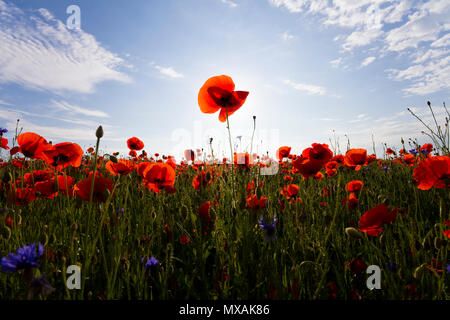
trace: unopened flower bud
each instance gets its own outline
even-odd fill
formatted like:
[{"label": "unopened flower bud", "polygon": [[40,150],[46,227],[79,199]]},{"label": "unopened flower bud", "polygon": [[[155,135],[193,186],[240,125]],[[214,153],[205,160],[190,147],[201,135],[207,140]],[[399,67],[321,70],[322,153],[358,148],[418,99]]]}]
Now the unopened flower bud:
[{"label": "unopened flower bud", "polygon": [[355,238],[363,238],[363,234],[359,231],[356,229],[352,227],[349,227],[345,229],[345,233],[349,236]]},{"label": "unopened flower bud", "polygon": [[96,131],[96,137],[100,139],[101,138],[102,138],[104,133],[103,130],[102,126],[99,126]]}]

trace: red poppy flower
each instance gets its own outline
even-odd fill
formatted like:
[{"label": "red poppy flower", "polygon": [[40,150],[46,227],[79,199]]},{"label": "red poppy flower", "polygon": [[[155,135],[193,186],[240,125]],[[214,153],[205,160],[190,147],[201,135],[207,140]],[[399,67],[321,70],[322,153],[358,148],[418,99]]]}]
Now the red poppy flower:
[{"label": "red poppy flower", "polygon": [[169,165],[161,162],[157,162],[150,165],[146,168],[143,174],[145,178],[144,179],[144,183],[148,189],[152,190],[156,193],[165,188],[169,188],[170,191],[174,191],[172,190],[175,180],[176,173],[174,169]]},{"label": "red poppy flower", "polygon": [[184,235],[182,236],[180,236],[180,240],[181,244],[188,244],[190,241],[188,237]]},{"label": "red poppy flower", "polygon": [[323,165],[323,161],[322,160],[314,159],[310,159],[303,157],[298,157],[292,162],[293,166],[297,169],[299,173],[303,175],[304,179],[316,175],[318,171],[320,171]]},{"label": "red poppy flower", "polygon": [[349,269],[353,275],[361,274],[362,273],[366,271],[368,266],[367,265],[362,259],[358,258],[354,258],[347,264],[345,270]]},{"label": "red poppy flower", "polygon": [[357,192],[361,190],[363,186],[364,185],[362,181],[356,180],[352,180],[354,181],[350,181],[346,186],[346,190],[350,192]]},{"label": "red poppy flower", "polygon": [[420,149],[421,151],[425,151],[425,152],[429,153],[433,151],[433,145],[430,143],[426,143],[428,144],[424,144]]},{"label": "red poppy flower", "polygon": [[355,209],[358,205],[358,200],[355,194],[356,193],[351,192],[349,196],[344,198],[342,201],[342,205],[345,206],[346,204],[348,208],[351,209]]},{"label": "red poppy flower", "polygon": [[291,199],[289,198],[296,197],[298,194],[299,190],[299,186],[295,184],[291,184],[281,190],[281,194],[285,196],[286,198],[287,199]]},{"label": "red poppy flower", "polygon": [[81,161],[83,153],[83,151],[79,145],[75,143],[66,142],[64,143],[60,143],[50,147],[49,149],[43,151],[43,157],[47,164],[53,167],[56,167],[58,171],[63,169],[70,165],[74,167],[78,167],[81,165]]},{"label": "red poppy flower", "polygon": [[199,191],[202,188],[204,188],[208,186],[211,182],[211,180],[209,176],[206,172],[202,171],[193,179],[193,183],[192,184],[195,189],[195,190]]},{"label": "red poppy flower", "polygon": [[449,239],[450,237],[450,229],[448,230],[443,231],[444,236],[448,237]]},{"label": "red poppy flower", "polygon": [[58,175],[57,178],[58,185],[58,189],[64,194],[62,195],[71,196],[73,195],[73,187],[75,180],[73,177],[65,175]]},{"label": "red poppy flower", "polygon": [[422,190],[428,190],[433,187],[438,188],[443,188],[450,187],[450,183],[447,181],[450,177],[450,157],[446,156],[434,156],[436,157],[431,157],[424,160],[419,163],[418,167],[415,168],[413,173],[414,179],[418,188]]},{"label": "red poppy flower", "polygon": [[209,223],[211,221],[210,212],[211,203],[209,201],[202,204],[199,209],[199,217],[205,221],[207,223]]},{"label": "red poppy flower", "polygon": [[247,207],[252,208],[250,209],[257,210],[262,209],[265,207],[268,200],[268,198],[261,196],[259,200],[256,194],[247,199]]},{"label": "red poppy flower", "polygon": [[301,156],[309,159],[313,159],[322,161],[324,164],[329,161],[333,157],[333,153],[329,148],[328,144],[323,144],[313,143],[311,148],[304,149]]},{"label": "red poppy flower", "polygon": [[245,91],[234,91],[235,85],[231,77],[224,75],[213,77],[207,80],[201,88],[198,97],[198,103],[202,112],[205,113],[214,113],[220,110],[219,119],[221,122],[225,122],[227,118],[227,110],[228,112],[228,117],[238,110],[244,103],[249,93]]},{"label": "red poppy flower", "polygon": [[135,137],[133,137],[127,140],[127,145],[130,150],[134,150],[138,151],[143,149],[144,147],[144,143],[139,139]]},{"label": "red poppy flower", "polygon": [[395,151],[390,148],[387,148],[386,153],[387,154],[391,155],[392,154],[396,155],[395,154]]},{"label": "red poppy flower", "polygon": [[20,147],[17,146],[13,147],[10,151],[10,155],[12,156],[18,153],[19,151],[20,153]]},{"label": "red poppy flower", "polygon": [[43,170],[34,170],[34,171],[30,173],[26,173],[23,178],[23,181],[30,187],[34,187],[35,183],[45,181],[50,179],[51,173],[51,172]]},{"label": "red poppy flower", "polygon": [[406,154],[402,159],[401,157],[400,163],[403,165],[410,166],[414,166],[416,159],[416,157],[414,155],[410,154]]},{"label": "red poppy flower", "polygon": [[55,185],[55,181],[54,179],[50,179],[48,180],[35,183],[35,191],[39,193],[39,197],[42,198],[46,198],[51,199],[57,196],[58,191],[56,190]]},{"label": "red poppy flower", "polygon": [[353,169],[356,171],[358,171],[362,165],[366,164],[367,160],[367,150],[365,149],[351,149],[346,152],[346,154],[344,158],[344,165],[349,168]]},{"label": "red poppy flower", "polygon": [[0,148],[2,148],[6,150],[8,150],[11,148],[6,144],[8,144],[8,140],[0,137]]},{"label": "red poppy flower", "polygon": [[134,168],[134,164],[132,161],[123,159],[118,159],[120,160],[116,163],[112,162],[113,161],[108,161],[105,166],[106,168],[110,173],[110,174],[114,176],[118,174],[121,175],[125,175],[131,172]]},{"label": "red poppy flower", "polygon": [[136,157],[137,155],[136,151],[134,150],[130,150],[129,155],[132,157]]},{"label": "red poppy flower", "polygon": [[89,201],[90,199],[90,195],[92,183],[94,183],[93,202],[105,202],[107,199],[107,190],[111,193],[114,183],[112,180],[103,177],[97,174],[94,180],[92,173],[89,177],[77,183],[74,187],[74,191],[82,200]]},{"label": "red poppy flower", "polygon": [[359,230],[364,232],[372,236],[378,236],[382,232],[382,228],[383,224],[387,224],[392,222],[396,219],[398,208],[396,207],[393,211],[389,211],[385,203],[383,203],[369,210],[361,217],[360,222],[360,226]]},{"label": "red poppy flower", "polygon": [[31,202],[35,200],[36,198],[35,190],[31,188],[16,188],[13,186],[11,191],[8,197],[8,201],[14,205],[23,206],[27,205]]},{"label": "red poppy flower", "polygon": [[286,158],[290,155],[291,147],[285,146],[283,146],[279,148],[276,153],[277,158],[281,161],[282,159]]},{"label": "red poppy flower", "polygon": [[29,133],[25,133],[18,135],[17,141],[20,147],[20,152],[26,157],[33,159],[43,159],[43,151],[52,147],[44,138],[37,134],[28,132]]},{"label": "red poppy flower", "polygon": [[91,147],[87,149],[87,153],[93,153],[94,151],[95,150]]}]

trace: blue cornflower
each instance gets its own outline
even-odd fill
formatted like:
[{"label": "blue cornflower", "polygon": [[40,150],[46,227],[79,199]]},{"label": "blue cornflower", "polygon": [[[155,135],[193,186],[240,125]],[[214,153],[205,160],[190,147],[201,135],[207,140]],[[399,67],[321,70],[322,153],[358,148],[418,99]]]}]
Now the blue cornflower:
[{"label": "blue cornflower", "polygon": [[[154,257],[152,257],[148,259],[147,260],[145,263],[145,268],[148,269],[151,267],[155,266],[159,264],[159,260],[158,260]],[[141,261],[144,263],[145,259],[143,257]]]},{"label": "blue cornflower", "polygon": [[382,167],[382,170],[387,171],[391,169],[390,167]]},{"label": "blue cornflower", "polygon": [[388,269],[394,272],[397,272],[398,268],[396,262],[394,261],[389,261],[391,260],[387,261],[387,265]]},{"label": "blue cornflower", "polygon": [[36,254],[36,243],[19,248],[16,254],[12,253],[9,253],[8,257],[3,257],[0,263],[2,272],[14,272],[23,269],[34,267],[38,267],[40,263],[36,260],[43,254],[44,248],[40,242],[38,246],[38,251]]},{"label": "blue cornflower", "polygon": [[276,239],[275,230],[275,224],[277,220],[275,215],[274,217],[271,224],[266,224],[263,216],[261,219],[259,222],[259,227],[262,229],[266,230],[266,236],[265,234],[266,240],[267,241],[271,241]]},{"label": "blue cornflower", "polygon": [[450,273],[450,264],[447,264],[447,269],[446,267],[447,273]]},{"label": "blue cornflower", "polygon": [[411,149],[410,151],[409,149],[409,153],[414,154],[412,155],[417,155],[418,153],[419,152],[415,149]]},{"label": "blue cornflower", "polygon": [[116,213],[120,214],[124,213],[124,208],[119,208],[121,209],[117,209],[116,212]]},{"label": "blue cornflower", "polygon": [[4,128],[0,128],[0,135],[1,135],[8,132],[8,130]]}]

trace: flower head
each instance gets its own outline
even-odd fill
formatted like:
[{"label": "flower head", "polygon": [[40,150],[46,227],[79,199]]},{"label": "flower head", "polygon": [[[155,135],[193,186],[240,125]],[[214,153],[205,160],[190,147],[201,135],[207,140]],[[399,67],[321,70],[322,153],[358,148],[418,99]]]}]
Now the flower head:
[{"label": "flower head", "polygon": [[3,257],[0,263],[2,272],[14,272],[23,269],[35,267],[39,267],[39,262],[36,260],[43,254],[44,248],[40,242],[38,245],[38,250],[36,253],[36,243],[19,248],[16,254],[12,253],[9,253],[8,257]]},{"label": "flower head", "polygon": [[239,109],[245,102],[249,92],[243,91],[235,91],[235,85],[231,77],[224,75],[213,77],[207,80],[200,90],[198,97],[198,103],[202,112],[205,113],[214,113],[220,110],[219,120],[224,123],[227,119],[227,116],[231,115]]},{"label": "flower head", "polygon": [[144,258],[143,257],[141,261],[145,264],[145,268],[148,269],[151,267],[156,266],[159,264],[159,260],[158,260],[154,257],[150,257],[146,262]]},{"label": "flower head", "polygon": [[277,220],[276,216],[275,215],[271,223],[267,224],[265,222],[264,216],[263,218],[262,216],[258,223],[260,228],[267,231],[265,236],[267,241],[271,241],[276,239],[275,230],[275,224]]}]

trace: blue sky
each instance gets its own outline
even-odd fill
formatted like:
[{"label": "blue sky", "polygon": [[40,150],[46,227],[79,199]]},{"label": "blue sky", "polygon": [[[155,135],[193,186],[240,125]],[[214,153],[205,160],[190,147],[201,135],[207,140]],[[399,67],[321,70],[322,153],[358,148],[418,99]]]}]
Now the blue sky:
[{"label": "blue sky", "polygon": [[[249,150],[254,114],[257,118],[253,151],[273,153],[280,145],[290,145],[297,154],[314,142],[327,143],[334,134],[339,138],[341,152],[345,152],[347,134],[352,147],[364,147],[372,151],[372,134],[379,154],[383,142],[400,149],[400,139],[417,138],[423,142],[422,127],[405,109],[409,106],[431,124],[425,101],[430,100],[442,124],[444,116],[442,101],[448,101],[450,83],[450,1],[372,0],[353,1],[257,0],[75,1],[20,1],[0,0],[0,126],[11,130],[6,136],[10,141],[18,117],[24,132],[33,131],[56,143],[70,141],[86,148],[95,144],[95,129],[101,124],[106,132],[101,145],[105,152],[126,152],[126,140],[134,135],[144,140],[146,152],[175,155],[179,161],[184,149],[208,148],[207,142],[211,136],[216,155],[229,155],[226,125],[218,121],[218,114],[202,114],[197,103],[198,90],[209,77],[224,74],[232,77],[238,90],[250,91],[250,95],[242,108],[230,117],[232,135],[239,151]],[[81,29],[68,29],[66,8],[78,4],[81,14]]]}]

